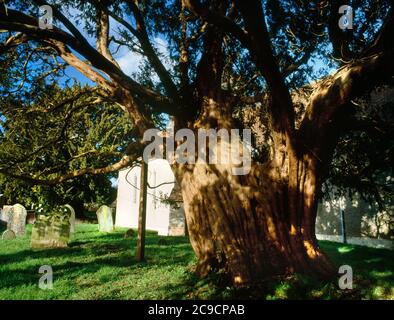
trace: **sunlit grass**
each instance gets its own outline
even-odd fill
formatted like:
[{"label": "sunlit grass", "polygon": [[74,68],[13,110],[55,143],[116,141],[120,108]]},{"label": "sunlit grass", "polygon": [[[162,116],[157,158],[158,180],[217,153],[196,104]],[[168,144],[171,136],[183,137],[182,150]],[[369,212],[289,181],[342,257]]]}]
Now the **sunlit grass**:
[{"label": "sunlit grass", "polygon": [[346,253],[350,252],[354,250],[354,247],[346,246],[342,246],[337,249],[339,253]]},{"label": "sunlit grass", "polygon": [[[215,276],[205,279],[197,279],[191,271],[196,261],[194,254],[186,237],[167,237],[165,245],[159,245],[159,239],[163,238],[152,232],[147,232],[146,249],[146,262],[140,263],[134,259],[136,239],[123,239],[124,229],[119,229],[110,234],[97,233],[97,225],[87,224],[80,224],[69,248],[34,251],[30,249],[30,225],[26,236],[11,240],[0,240],[0,299],[213,299],[241,298],[268,299],[394,299],[394,266],[393,251],[367,248],[322,241],[321,245],[337,265],[347,264],[353,267],[354,278],[354,289],[350,291],[339,290],[336,281],[322,283],[304,276],[296,276],[264,283],[258,288],[248,288],[236,289],[226,284],[220,276]],[[39,268],[42,264],[52,266],[54,273],[54,290],[42,290],[38,288]]]},{"label": "sunlit grass", "polygon": [[393,272],[391,271],[378,271],[374,270],[370,272],[370,275],[375,278],[384,278],[393,276]]}]

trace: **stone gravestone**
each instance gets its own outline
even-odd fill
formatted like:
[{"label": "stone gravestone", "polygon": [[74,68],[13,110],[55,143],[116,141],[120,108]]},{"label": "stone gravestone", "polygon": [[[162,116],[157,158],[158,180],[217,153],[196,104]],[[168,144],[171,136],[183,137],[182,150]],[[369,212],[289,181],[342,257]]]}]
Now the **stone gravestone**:
[{"label": "stone gravestone", "polygon": [[67,247],[68,243],[70,239],[70,220],[71,210],[66,208],[62,211],[52,213],[48,215],[39,215],[34,225],[33,226],[31,238],[31,248],[60,248]]},{"label": "stone gravestone", "polygon": [[4,240],[8,240],[15,239],[16,237],[15,233],[11,230],[7,230],[3,232],[2,235],[2,239]]},{"label": "stone gravestone", "polygon": [[109,207],[105,205],[103,205],[98,209],[96,213],[99,225],[99,231],[102,232],[112,232],[114,228],[113,223],[112,213],[112,209]]},{"label": "stone gravestone", "polygon": [[5,229],[9,228],[8,227],[9,222],[11,218],[13,209],[13,206],[7,205],[5,205],[2,210],[1,212],[0,219],[0,224],[5,226]]},{"label": "stone gravestone", "polygon": [[75,211],[71,205],[67,204],[64,206],[69,209],[71,213],[70,218],[70,231],[71,233],[75,233]]},{"label": "stone gravestone", "polygon": [[20,235],[25,235],[25,231],[27,212],[25,208],[25,207],[20,204],[15,204],[12,208],[12,213],[10,219],[8,223],[8,229],[13,231],[17,236]]},{"label": "stone gravestone", "polygon": [[134,237],[135,233],[133,229],[129,229],[125,232],[124,237],[125,239],[129,239]]}]

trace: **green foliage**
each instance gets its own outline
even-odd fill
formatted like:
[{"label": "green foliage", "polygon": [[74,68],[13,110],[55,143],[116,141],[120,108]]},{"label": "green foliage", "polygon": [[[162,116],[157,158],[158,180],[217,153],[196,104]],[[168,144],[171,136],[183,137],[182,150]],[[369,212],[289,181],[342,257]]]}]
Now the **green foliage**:
[{"label": "green foliage", "polygon": [[39,204],[37,208],[36,213],[37,215],[54,216],[60,217],[67,216],[71,216],[71,209],[64,205],[55,205],[54,207],[50,207],[49,205],[45,203],[46,204]]},{"label": "green foliage", "polygon": [[368,203],[376,203],[381,210],[393,205],[394,193],[394,142],[392,138],[394,134],[394,115],[393,111],[394,103],[394,88],[385,86],[375,89],[369,94],[354,101],[352,121],[352,131],[344,133],[336,147],[334,157],[330,167],[328,182],[336,189],[331,191],[327,184],[325,191],[334,192],[338,195],[347,195],[351,197],[357,191]]},{"label": "green foliage", "polygon": [[[120,159],[128,143],[131,139],[131,126],[123,111],[116,106],[101,99],[92,88],[75,85],[68,89],[61,89],[54,83],[41,88],[40,94],[33,102],[12,97],[0,100],[0,110],[4,117],[0,119],[0,125],[2,129],[0,133],[0,173],[0,189],[8,203],[19,202],[29,206],[35,203],[47,204],[85,202],[107,203],[114,200],[114,192],[110,179],[114,175],[84,176],[57,185],[47,186],[28,179],[53,179],[57,177],[79,169],[94,167],[104,167]],[[16,177],[28,177],[24,181]]]}]

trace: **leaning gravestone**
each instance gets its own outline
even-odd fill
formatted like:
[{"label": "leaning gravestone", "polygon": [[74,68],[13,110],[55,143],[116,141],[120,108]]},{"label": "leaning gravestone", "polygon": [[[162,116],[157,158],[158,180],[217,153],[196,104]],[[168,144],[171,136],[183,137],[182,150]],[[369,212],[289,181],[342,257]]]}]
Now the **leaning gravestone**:
[{"label": "leaning gravestone", "polygon": [[2,235],[2,239],[4,240],[8,240],[15,239],[16,237],[15,233],[11,230],[7,230],[3,232]]},{"label": "leaning gravestone", "polygon": [[70,222],[71,210],[63,206],[63,209],[59,210],[48,215],[39,215],[38,218],[33,226],[31,238],[31,248],[60,248],[67,247],[68,243],[70,239]]},{"label": "leaning gravestone", "polygon": [[99,231],[102,232],[112,232],[114,227],[113,225],[112,210],[111,208],[105,205],[103,205],[98,209],[96,213],[99,225]]},{"label": "leaning gravestone", "polygon": [[26,219],[27,215],[27,211],[23,205],[19,204],[15,204],[12,208],[11,215],[10,219],[8,223],[8,229],[13,231],[17,236],[20,235],[24,235],[25,233]]},{"label": "leaning gravestone", "polygon": [[75,232],[75,211],[71,205],[67,204],[64,206],[69,209],[71,213],[70,218],[70,232],[73,233]]}]

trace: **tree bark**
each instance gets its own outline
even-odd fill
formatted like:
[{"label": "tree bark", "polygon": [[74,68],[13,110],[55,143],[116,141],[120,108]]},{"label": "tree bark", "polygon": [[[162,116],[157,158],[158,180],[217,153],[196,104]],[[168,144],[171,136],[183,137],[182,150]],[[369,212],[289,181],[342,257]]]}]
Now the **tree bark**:
[{"label": "tree bark", "polygon": [[[232,164],[213,164],[203,163],[174,165],[174,171],[181,186],[190,241],[198,259],[196,273],[202,277],[223,268],[234,285],[250,285],[275,276],[283,276],[295,273],[303,273],[322,278],[327,278],[335,274],[335,268],[319,247],[315,235],[315,225],[318,196],[321,186],[323,165],[313,152],[303,147],[291,144],[283,138],[283,132],[273,132],[274,139],[273,154],[270,161],[264,164],[252,163],[251,171],[246,175],[232,175]],[[231,107],[225,103],[220,94],[204,100],[199,118],[194,122],[192,129],[196,130],[202,128],[229,129],[235,127],[229,111]],[[221,147],[219,138],[217,148]]]},{"label": "tree bark", "polygon": [[314,276],[327,277],[334,274],[333,266],[319,247],[314,232],[317,204],[317,186],[315,185],[316,175],[307,160],[299,160],[297,164],[299,171],[297,183],[291,191],[289,183],[280,178],[278,172],[283,168],[278,168],[272,163],[253,167],[251,172],[246,176],[232,176],[229,167],[205,164],[199,164],[181,167],[177,170],[181,183],[190,240],[198,259],[196,271],[202,277],[219,268],[224,268],[234,284],[239,285],[251,284],[274,276],[291,274],[295,272],[310,274]]},{"label": "tree bark", "polygon": [[[335,273],[333,265],[319,247],[314,232],[317,206],[317,195],[320,190],[322,166],[314,154],[303,146],[309,142],[304,136],[301,143],[297,143],[297,136],[281,112],[274,117],[272,125],[273,153],[270,161],[264,164],[252,163],[251,171],[246,175],[232,175],[232,164],[213,164],[203,163],[174,165],[174,171],[181,186],[190,241],[198,259],[196,271],[201,277],[223,268],[234,285],[249,285],[274,276],[288,275],[297,272],[327,278]],[[237,128],[232,114],[233,106],[221,88],[221,77],[223,65],[222,44],[219,31],[212,28],[206,32],[204,45],[205,50],[198,67],[198,77],[196,81],[199,115],[188,127],[196,132],[200,129],[228,129]],[[286,101],[279,103],[282,98],[278,96],[273,102],[273,108],[286,105]],[[175,128],[184,125],[175,123]],[[216,148],[221,148],[220,139]]]}]

